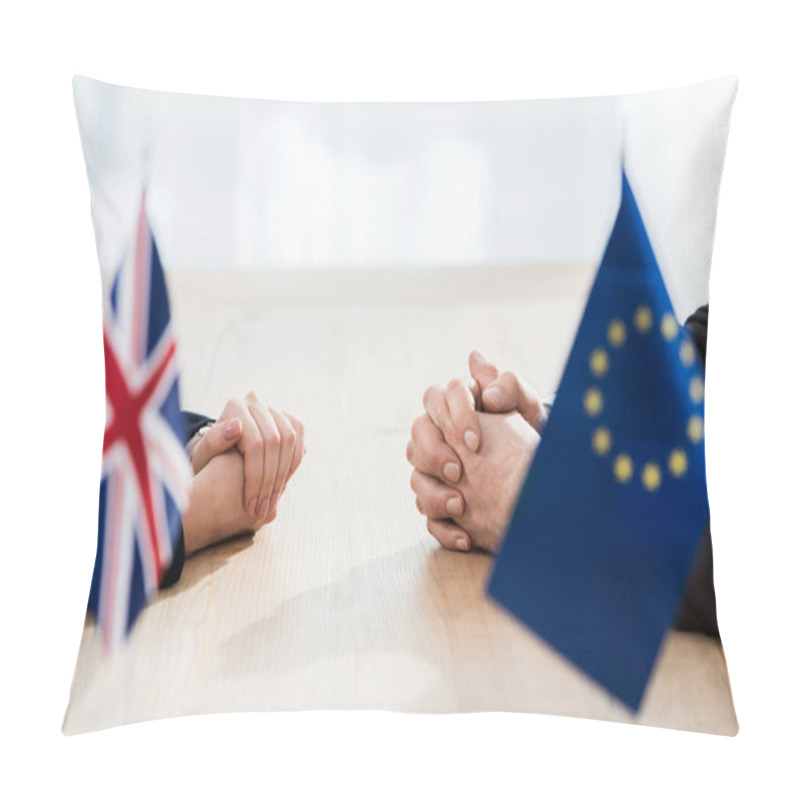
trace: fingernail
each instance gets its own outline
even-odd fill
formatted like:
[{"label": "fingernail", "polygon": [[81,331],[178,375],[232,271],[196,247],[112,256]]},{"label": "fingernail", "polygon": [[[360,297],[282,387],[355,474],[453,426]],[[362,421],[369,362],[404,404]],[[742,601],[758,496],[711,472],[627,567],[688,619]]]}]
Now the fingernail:
[{"label": "fingernail", "polygon": [[502,399],[502,391],[497,387],[490,387],[483,392],[483,401],[486,402],[495,403],[493,404],[499,403]]},{"label": "fingernail", "polygon": [[458,465],[454,462],[449,462],[444,465],[443,472],[444,476],[451,482],[457,482],[460,477],[460,470]]},{"label": "fingernail", "polygon": [[226,439],[231,439],[238,435],[239,431],[239,420],[232,420],[228,422],[224,429],[224,435]]},{"label": "fingernail", "polygon": [[257,501],[257,497],[253,497],[248,505],[247,512],[248,510],[248,515],[252,517],[255,516]]},{"label": "fingernail", "polygon": [[456,539],[455,545],[458,550],[465,551],[469,550],[470,546],[468,540],[462,537]]},{"label": "fingernail", "polygon": [[263,519],[267,514],[270,506],[270,502],[266,497],[261,503],[258,510],[258,519]]},{"label": "fingernail", "polygon": [[450,497],[446,503],[446,508],[449,513],[454,516],[457,516],[461,514],[462,510],[461,502],[459,498],[454,497]]},{"label": "fingernail", "polygon": [[467,430],[464,436],[464,440],[467,447],[473,452],[477,451],[478,447],[478,437],[476,433],[471,430]]},{"label": "fingernail", "polygon": [[269,515],[274,511],[276,506],[277,506],[277,502],[280,496],[278,492],[273,492],[269,500],[268,513]]}]

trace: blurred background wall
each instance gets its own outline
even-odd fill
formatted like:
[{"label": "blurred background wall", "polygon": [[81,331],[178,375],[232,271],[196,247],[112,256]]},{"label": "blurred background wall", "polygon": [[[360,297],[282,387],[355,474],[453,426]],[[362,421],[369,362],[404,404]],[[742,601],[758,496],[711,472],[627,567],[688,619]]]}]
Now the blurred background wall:
[{"label": "blurred background wall", "polygon": [[148,210],[166,269],[217,269],[434,267],[599,261],[616,212],[622,157],[672,297],[681,317],[706,300],[718,189],[735,79],[721,79],[686,88],[623,97],[487,103],[374,104],[289,103],[172,94],[121,88],[84,78],[75,78],[75,100],[92,197],[92,210],[101,269],[115,269],[129,240],[142,187],[147,184]]}]

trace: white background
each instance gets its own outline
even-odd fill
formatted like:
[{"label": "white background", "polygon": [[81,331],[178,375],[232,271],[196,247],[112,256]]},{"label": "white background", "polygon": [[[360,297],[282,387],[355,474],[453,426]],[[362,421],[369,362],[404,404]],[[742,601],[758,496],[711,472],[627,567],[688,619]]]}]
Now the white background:
[{"label": "white background", "polygon": [[[747,13],[725,2],[492,3],[297,4],[138,2],[17,5],[0,23],[3,92],[0,162],[2,289],[2,564],[2,763],[0,789],[8,797],[74,791],[90,796],[363,796],[481,797],[536,796],[783,796],[797,792],[798,677],[797,673],[798,443],[797,425],[798,205],[797,43],[788,3],[760,2]],[[709,344],[707,435],[720,622],[741,729],[735,739],[540,716],[500,715],[433,717],[364,713],[261,714],[169,720],[66,739],[59,731],[75,661],[92,566],[103,417],[100,285],[70,83],[75,72],[146,88],[299,100],[483,100],[606,94],[674,86],[732,72],[741,78],[721,193],[711,284],[714,313]]]},{"label": "white background", "polygon": [[91,206],[101,270],[116,271],[127,249],[145,181],[148,213],[166,269],[380,268],[387,267],[503,266],[544,262],[599,262],[619,205],[620,169],[623,163],[679,320],[706,303],[719,185],[736,79],[729,76],[677,89],[606,97],[490,103],[298,103],[255,101],[131,89],[79,76],[74,83],[76,112],[91,191]]}]

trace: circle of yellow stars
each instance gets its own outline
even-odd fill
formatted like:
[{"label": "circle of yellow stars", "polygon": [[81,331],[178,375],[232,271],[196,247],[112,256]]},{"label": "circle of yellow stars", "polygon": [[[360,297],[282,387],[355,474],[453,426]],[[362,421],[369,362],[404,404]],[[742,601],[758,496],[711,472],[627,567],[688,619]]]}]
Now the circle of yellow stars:
[{"label": "circle of yellow stars", "polygon": [[[619,452],[612,458],[612,471],[616,480],[622,484],[628,484],[634,477],[637,468],[631,456],[625,452]],[[651,493],[657,491],[663,482],[662,466],[654,461],[648,461],[640,469],[639,478],[644,488]],[[673,478],[680,479],[687,473],[689,461],[686,450],[681,447],[674,447],[669,453],[666,464],[666,470]],[[594,451],[599,457],[607,456],[612,452],[614,441],[608,426],[600,425],[592,431],[591,444]],[[604,346],[598,346],[591,351],[589,358],[589,370],[596,379],[606,375],[610,367],[609,350]],[[597,418],[602,413],[604,405],[603,393],[598,386],[590,386],[583,395],[583,408],[588,417]],[[607,344],[612,350],[621,348],[627,340],[628,332],[625,322],[618,317],[610,321],[606,331]],[[633,329],[642,336],[653,330],[655,319],[652,311],[647,305],[641,305],[635,309],[632,320]],[[664,313],[658,323],[658,332],[667,341],[674,341],[681,330],[673,313]],[[704,438],[703,416],[696,412],[690,416],[686,428],[687,439],[693,444],[697,444]],[[699,376],[694,376],[689,381],[688,390],[691,401],[698,406],[704,399],[704,380]],[[682,364],[688,368],[696,362],[696,352],[693,343],[687,338],[680,344],[679,357]]]}]

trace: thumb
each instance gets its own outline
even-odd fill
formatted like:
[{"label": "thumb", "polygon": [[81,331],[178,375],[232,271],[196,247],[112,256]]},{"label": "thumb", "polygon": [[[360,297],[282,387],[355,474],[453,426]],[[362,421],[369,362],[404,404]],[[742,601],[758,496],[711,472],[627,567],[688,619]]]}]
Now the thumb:
[{"label": "thumb", "polygon": [[494,381],[499,377],[499,371],[497,367],[486,359],[479,351],[473,350],[469,356],[469,367],[472,378],[477,382],[480,392],[484,390]]},{"label": "thumb", "polygon": [[513,372],[505,372],[483,390],[482,401],[485,409],[490,412],[495,413],[518,411],[521,415],[537,432],[542,433],[546,419],[546,411],[537,393]]},{"label": "thumb", "polygon": [[236,418],[218,422],[211,426],[199,440],[191,454],[191,459],[194,473],[196,474],[215,456],[227,451],[235,445],[241,437],[243,430],[243,425],[241,419]]}]

